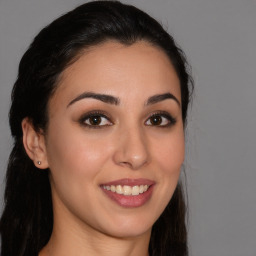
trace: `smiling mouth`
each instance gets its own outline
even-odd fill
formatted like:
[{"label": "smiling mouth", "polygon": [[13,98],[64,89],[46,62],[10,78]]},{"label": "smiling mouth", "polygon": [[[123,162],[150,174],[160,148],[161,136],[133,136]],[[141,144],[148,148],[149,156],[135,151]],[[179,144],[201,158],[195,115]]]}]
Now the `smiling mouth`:
[{"label": "smiling mouth", "polygon": [[149,201],[152,195],[154,188],[155,182],[151,180],[145,179],[120,179],[122,180],[118,180],[110,182],[100,185],[101,188],[105,195],[119,205],[126,208],[130,208],[143,206],[145,204]]},{"label": "smiling mouth", "polygon": [[129,196],[137,196],[137,195],[145,193],[149,188],[151,186],[147,185],[137,185],[133,186],[123,185],[125,186],[120,185],[116,185],[106,186],[104,184],[103,189],[109,191],[116,193],[120,195]]}]

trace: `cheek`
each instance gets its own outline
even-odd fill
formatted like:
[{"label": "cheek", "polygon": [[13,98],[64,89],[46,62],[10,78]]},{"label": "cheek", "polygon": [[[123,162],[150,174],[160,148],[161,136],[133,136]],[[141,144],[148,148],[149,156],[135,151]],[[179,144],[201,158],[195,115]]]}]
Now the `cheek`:
[{"label": "cheek", "polygon": [[105,148],[106,141],[104,141],[104,138],[95,140],[93,136],[89,136],[81,129],[74,129],[74,126],[70,126],[66,125],[62,128],[52,125],[51,133],[49,134],[48,141],[50,142],[47,147],[47,155],[50,169],[63,172],[66,170],[72,173],[82,173],[86,170],[89,175],[90,170],[98,171],[96,167],[101,165],[106,160],[108,156],[108,151],[106,146]]},{"label": "cheek", "polygon": [[[49,165],[51,176],[52,193],[55,198],[54,201],[57,206],[56,202],[63,202],[70,210],[75,212],[76,207],[87,200],[84,194],[91,198],[94,198],[95,194],[92,194],[92,190],[97,184],[98,178],[100,175],[102,168],[109,157],[109,153],[106,149],[107,147],[102,146],[103,141],[94,139],[90,137],[85,138],[84,133],[63,131],[59,130],[58,133],[53,132],[52,135],[57,134],[48,138],[51,143],[48,147]],[[85,209],[81,209],[82,213]]]},{"label": "cheek", "polygon": [[[155,160],[155,166],[154,166],[156,178],[157,182],[155,188],[155,193],[154,197],[155,201],[155,208],[152,212],[157,216],[160,216],[169,202],[172,197],[177,185],[179,179],[181,166],[184,160],[184,136],[183,129],[181,129],[181,132],[175,132],[171,133],[163,139],[159,139],[157,143],[155,140],[154,152],[153,156]],[[161,200],[158,199],[161,198]]]},{"label": "cheek", "polygon": [[180,169],[182,164],[184,160],[185,153],[184,136],[183,129],[181,132],[173,134],[167,139],[161,141],[161,144],[159,144],[154,148],[156,148],[155,153],[155,158],[157,159],[158,163],[161,167],[162,173],[162,175],[166,175],[175,176],[179,175]]},{"label": "cheek", "polygon": [[56,203],[61,201],[72,211],[76,211],[74,205],[79,205],[87,199],[84,195],[87,195],[93,199],[92,189],[97,183],[97,179],[100,174],[105,163],[109,158],[109,154],[108,146],[104,146],[108,142],[102,138],[95,140],[94,136],[88,136],[82,129],[75,129],[71,126],[65,125],[63,129],[52,126],[51,133],[48,134],[47,154],[51,175],[51,179],[53,194]]}]

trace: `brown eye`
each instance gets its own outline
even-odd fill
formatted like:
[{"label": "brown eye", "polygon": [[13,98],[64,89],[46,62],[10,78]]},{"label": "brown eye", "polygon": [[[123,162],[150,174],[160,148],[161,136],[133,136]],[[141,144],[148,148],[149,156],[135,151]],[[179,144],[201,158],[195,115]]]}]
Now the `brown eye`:
[{"label": "brown eye", "polygon": [[166,112],[162,112],[164,113],[156,113],[152,115],[146,120],[145,124],[148,126],[166,127],[168,127],[174,125],[176,123],[176,119],[171,116],[171,115]]},{"label": "brown eye", "polygon": [[152,116],[152,118],[151,116],[149,120],[151,124],[152,125],[161,125],[162,123],[162,117],[160,116]]},{"label": "brown eye", "polygon": [[88,119],[88,123],[91,125],[100,125],[100,124],[102,120],[101,116],[93,116]]},{"label": "brown eye", "polygon": [[91,127],[95,127],[95,128],[99,127],[109,126],[113,124],[105,115],[101,114],[90,114],[86,116],[82,118],[81,117],[80,123],[86,126]]}]

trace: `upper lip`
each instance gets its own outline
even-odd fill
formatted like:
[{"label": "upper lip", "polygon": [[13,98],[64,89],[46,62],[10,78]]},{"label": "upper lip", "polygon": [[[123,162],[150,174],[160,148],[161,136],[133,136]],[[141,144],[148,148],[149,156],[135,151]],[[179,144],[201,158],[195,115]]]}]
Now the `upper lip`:
[{"label": "upper lip", "polygon": [[103,187],[103,185],[105,186],[109,186],[114,185],[114,186],[118,185],[125,186],[125,185],[129,186],[133,186],[146,185],[150,186],[154,184],[155,184],[155,182],[151,180],[142,178],[137,179],[133,179],[125,178],[127,179],[123,179],[112,181],[102,184]]}]

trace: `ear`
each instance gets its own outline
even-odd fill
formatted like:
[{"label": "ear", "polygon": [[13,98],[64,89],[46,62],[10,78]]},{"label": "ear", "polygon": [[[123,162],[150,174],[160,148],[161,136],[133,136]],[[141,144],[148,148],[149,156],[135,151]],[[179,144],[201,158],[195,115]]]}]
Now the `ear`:
[{"label": "ear", "polygon": [[27,154],[34,163],[34,164],[37,168],[44,169],[48,168],[47,152],[46,151],[45,138],[43,134],[43,133],[36,132],[29,118],[25,118],[22,120],[23,140],[23,144]]}]

